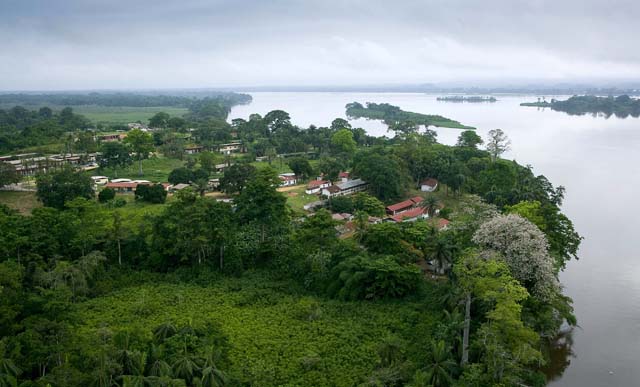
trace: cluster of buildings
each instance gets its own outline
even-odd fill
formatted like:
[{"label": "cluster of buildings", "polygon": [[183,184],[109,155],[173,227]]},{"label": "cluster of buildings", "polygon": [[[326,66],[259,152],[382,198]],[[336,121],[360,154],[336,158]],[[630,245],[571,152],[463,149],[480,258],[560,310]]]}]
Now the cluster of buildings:
[{"label": "cluster of buildings", "polygon": [[[341,172],[339,176],[339,182],[334,184],[329,180],[321,177],[308,183],[305,192],[307,194],[317,194],[322,197],[329,199],[333,197],[351,195],[356,193],[365,191],[368,187],[368,183],[360,179],[350,179],[350,172]],[[369,223],[377,223],[382,221],[395,222],[404,222],[415,221],[421,219],[425,219],[429,217],[427,210],[421,206],[423,199],[422,197],[416,196],[392,205],[387,206],[385,209],[387,216],[383,218],[370,217]],[[420,188],[422,192],[434,192],[438,186],[438,180],[431,178],[421,181]],[[352,219],[352,215],[347,213],[333,214],[334,220],[350,222]],[[325,204],[325,200],[319,200],[308,204],[303,207],[307,210],[312,210]],[[444,219],[439,219],[439,227],[443,228],[448,225],[448,221]],[[435,213],[439,214],[439,209],[435,209]]]},{"label": "cluster of buildings", "polygon": [[13,166],[18,174],[24,177],[55,170],[59,169],[66,165],[72,165],[84,170],[92,170],[98,168],[96,161],[97,153],[81,154],[77,154],[69,153],[65,154],[43,155],[36,153],[27,153],[23,154],[9,155],[0,157],[0,162],[8,164]]}]

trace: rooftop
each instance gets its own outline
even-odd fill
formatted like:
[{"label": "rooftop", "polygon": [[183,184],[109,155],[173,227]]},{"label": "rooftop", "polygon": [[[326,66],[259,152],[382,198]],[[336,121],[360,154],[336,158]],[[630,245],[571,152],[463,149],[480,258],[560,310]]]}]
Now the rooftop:
[{"label": "rooftop", "polygon": [[435,179],[431,178],[427,179],[426,179],[421,182],[421,185],[426,185],[431,187],[435,187],[438,183],[439,182]]},{"label": "rooftop", "polygon": [[425,210],[423,208],[419,207],[418,207],[399,214],[395,215],[391,217],[394,221],[399,222],[401,222],[405,219],[410,219],[415,218],[424,214]]},{"label": "rooftop", "polygon": [[387,210],[393,212],[407,208],[415,206],[415,205],[420,203],[423,199],[421,197],[417,196],[406,200],[386,207]]},{"label": "rooftop", "polygon": [[337,186],[341,190],[345,190],[367,184],[366,182],[360,179],[353,179],[355,180],[350,180],[346,182],[338,183]]}]

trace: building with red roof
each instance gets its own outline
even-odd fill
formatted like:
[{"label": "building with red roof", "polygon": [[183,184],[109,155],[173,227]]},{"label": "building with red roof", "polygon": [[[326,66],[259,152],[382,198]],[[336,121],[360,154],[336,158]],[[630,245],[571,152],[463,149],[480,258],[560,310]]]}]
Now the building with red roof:
[{"label": "building with red roof", "polygon": [[410,210],[415,208],[422,202],[423,198],[417,196],[406,200],[386,207],[387,214],[392,215],[396,215]]},{"label": "building with red roof", "polygon": [[324,188],[331,186],[331,182],[327,180],[313,180],[309,182],[305,191],[306,194],[315,194],[319,192]]},{"label": "building with red roof", "polygon": [[407,222],[414,221],[428,217],[428,216],[424,208],[418,207],[411,209],[390,217],[389,219],[395,222]]}]

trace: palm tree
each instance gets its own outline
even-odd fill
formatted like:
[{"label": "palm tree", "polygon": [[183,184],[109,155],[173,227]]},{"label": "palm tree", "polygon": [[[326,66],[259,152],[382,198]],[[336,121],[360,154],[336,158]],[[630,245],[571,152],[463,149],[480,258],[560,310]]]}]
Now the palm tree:
[{"label": "palm tree", "polygon": [[426,212],[429,218],[432,218],[436,213],[440,204],[439,200],[437,199],[433,196],[429,196],[423,200],[420,204],[420,208],[421,206]]},{"label": "palm tree", "polygon": [[368,222],[369,216],[366,212],[358,210],[354,215],[354,223],[356,227],[355,234],[357,241],[360,242],[366,231],[368,227]]},{"label": "palm tree", "polygon": [[218,359],[220,358],[220,351],[216,350],[212,345],[207,350],[203,365],[201,371],[201,378],[196,381],[196,385],[203,387],[221,387],[227,384],[226,376],[217,366]]},{"label": "palm tree", "polygon": [[170,322],[165,322],[154,329],[154,338],[157,342],[161,342],[174,335],[177,333],[177,328]]},{"label": "palm tree", "polygon": [[438,273],[441,274],[445,274],[445,272],[450,266],[453,261],[456,249],[455,245],[451,244],[446,238],[440,237],[435,240],[431,246],[427,247],[427,253],[436,264]]},{"label": "palm tree", "polygon": [[187,348],[186,339],[183,348],[177,356],[176,356],[172,366],[173,373],[175,377],[183,379],[188,383],[192,381],[196,371],[200,370],[198,366],[193,357],[189,352]]},{"label": "palm tree", "polygon": [[444,386],[448,386],[452,380],[451,373],[456,364],[451,358],[450,349],[445,343],[445,342],[441,340],[436,343],[432,343],[431,348],[425,369],[428,376],[428,379],[431,385],[435,387]]},{"label": "palm tree", "polygon": [[0,386],[5,387],[3,386],[12,387],[18,385],[17,380],[18,375],[23,371],[16,366],[12,360],[8,358],[0,358]]}]

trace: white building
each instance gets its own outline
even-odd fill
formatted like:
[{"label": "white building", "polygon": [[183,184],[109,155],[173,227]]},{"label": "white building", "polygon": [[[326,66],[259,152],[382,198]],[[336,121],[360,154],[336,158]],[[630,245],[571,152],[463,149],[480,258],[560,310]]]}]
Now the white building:
[{"label": "white building", "polygon": [[314,194],[318,193],[324,188],[331,186],[331,182],[327,180],[313,180],[309,182],[305,191],[306,194]]},{"label": "white building", "polygon": [[365,191],[368,187],[368,183],[360,179],[356,179],[345,182],[341,182],[337,184],[322,189],[322,195],[329,197],[348,195],[359,192]]},{"label": "white building", "polygon": [[297,177],[293,174],[292,174],[286,173],[288,174],[283,174],[279,175],[279,176],[280,182],[281,180],[280,186],[293,186],[297,184]]},{"label": "white building", "polygon": [[438,182],[436,179],[430,178],[421,182],[421,191],[424,192],[432,192],[436,190],[438,186]]}]

